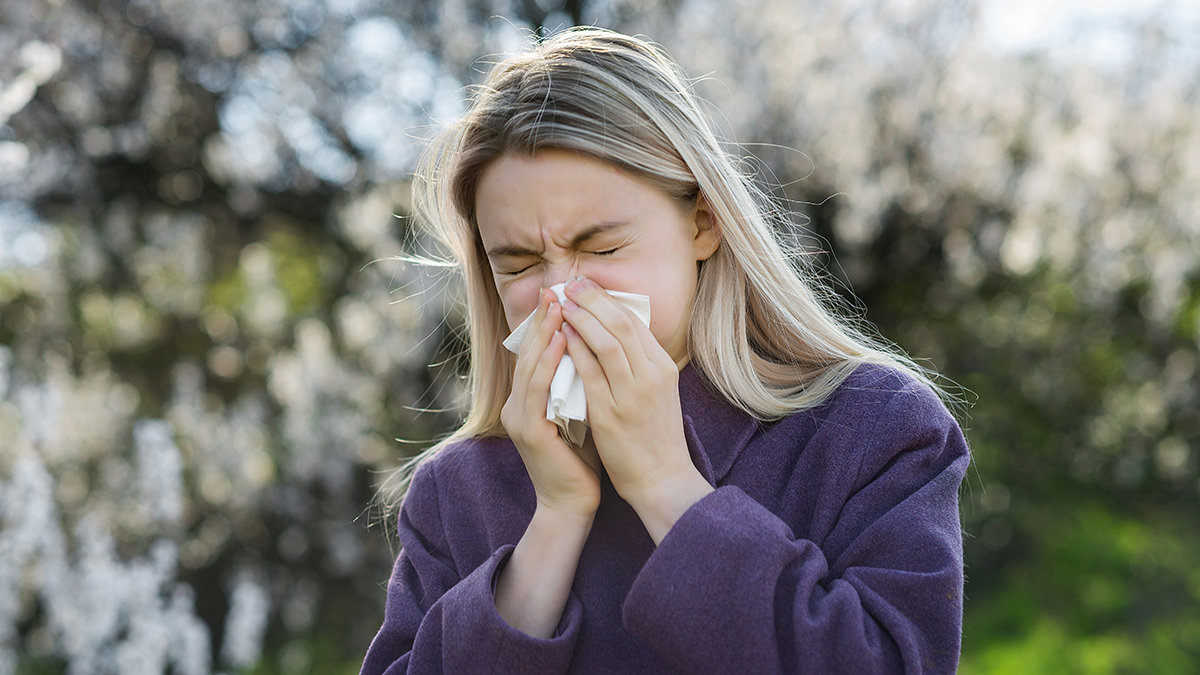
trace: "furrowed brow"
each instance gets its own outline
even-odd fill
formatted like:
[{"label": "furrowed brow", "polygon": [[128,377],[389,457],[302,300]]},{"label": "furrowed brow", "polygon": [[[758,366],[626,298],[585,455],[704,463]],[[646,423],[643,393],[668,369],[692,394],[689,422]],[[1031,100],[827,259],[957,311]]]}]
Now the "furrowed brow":
[{"label": "furrowed brow", "polygon": [[571,247],[576,248],[592,238],[610,231],[622,228],[628,225],[630,221],[603,221],[590,226],[578,233],[571,241]]},{"label": "furrowed brow", "polygon": [[[628,226],[630,221],[603,221],[590,226],[577,233],[572,239],[569,246],[575,249],[592,238],[613,230]],[[504,257],[537,257],[540,252],[515,244],[501,244],[488,249],[486,253],[489,258]]]},{"label": "furrowed brow", "polygon": [[487,250],[487,255],[489,258],[502,257],[520,257],[537,256],[538,252],[516,245],[498,245]]}]

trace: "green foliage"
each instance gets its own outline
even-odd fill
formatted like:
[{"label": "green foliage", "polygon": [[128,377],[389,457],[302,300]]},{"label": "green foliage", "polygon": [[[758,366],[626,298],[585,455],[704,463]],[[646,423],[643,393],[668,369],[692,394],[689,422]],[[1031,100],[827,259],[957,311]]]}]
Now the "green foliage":
[{"label": "green foliage", "polygon": [[60,675],[66,671],[66,663],[60,659],[52,657],[26,657],[21,659],[17,665],[16,675]]},{"label": "green foliage", "polygon": [[274,231],[267,237],[266,245],[271,254],[280,286],[287,299],[289,316],[298,316],[310,313],[324,305],[327,298],[327,287],[325,270],[330,264],[328,260],[322,258],[314,243],[293,230],[281,228]]},{"label": "green foliage", "polygon": [[1034,509],[1019,519],[1026,529],[1019,544],[1025,551],[1007,562],[996,587],[969,597],[962,673],[1194,673],[1200,660],[1200,619],[1193,610],[1200,597],[1191,586],[1200,545],[1186,536],[1190,524],[1176,517],[1155,517],[1156,527],[1119,513],[1113,506],[1098,501],[1075,506],[1065,518]]}]

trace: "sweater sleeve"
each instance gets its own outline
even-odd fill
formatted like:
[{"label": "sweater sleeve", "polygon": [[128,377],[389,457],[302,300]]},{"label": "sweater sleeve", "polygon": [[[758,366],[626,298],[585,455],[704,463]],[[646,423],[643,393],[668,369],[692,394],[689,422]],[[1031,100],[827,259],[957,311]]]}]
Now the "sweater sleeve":
[{"label": "sweater sleeve", "polygon": [[624,601],[623,618],[628,630],[686,673],[954,673],[957,667],[961,634],[963,578],[962,544],[957,493],[969,460],[961,430],[930,389],[914,384],[893,395],[852,447],[822,449],[859,457],[858,478],[842,502],[834,530],[820,543],[796,538],[789,525],[734,486],[721,486],[685,512],[644,566]]},{"label": "sweater sleeve", "polygon": [[388,583],[384,623],[370,645],[360,675],[398,675],[402,673],[562,673],[568,667],[582,621],[582,606],[572,592],[554,636],[548,639],[537,639],[508,625],[499,615],[494,598],[494,581],[514,547],[511,543],[500,547],[482,563],[462,576],[450,554],[441,525],[437,481],[428,462],[416,472],[401,510],[398,528],[401,550]]}]

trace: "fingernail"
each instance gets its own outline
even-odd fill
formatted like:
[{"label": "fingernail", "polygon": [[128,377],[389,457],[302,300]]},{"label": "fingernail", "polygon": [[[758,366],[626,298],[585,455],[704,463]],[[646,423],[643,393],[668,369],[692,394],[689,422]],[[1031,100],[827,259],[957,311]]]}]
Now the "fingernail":
[{"label": "fingernail", "polygon": [[568,312],[573,311],[578,308],[578,305],[571,300],[567,300],[563,305],[564,310]]},{"label": "fingernail", "polygon": [[573,293],[582,291],[584,289],[584,285],[583,281],[577,279],[569,282],[566,289]]},{"label": "fingernail", "polygon": [[562,329],[564,334],[568,336],[573,336],[577,334],[577,331],[569,324],[564,324]]}]

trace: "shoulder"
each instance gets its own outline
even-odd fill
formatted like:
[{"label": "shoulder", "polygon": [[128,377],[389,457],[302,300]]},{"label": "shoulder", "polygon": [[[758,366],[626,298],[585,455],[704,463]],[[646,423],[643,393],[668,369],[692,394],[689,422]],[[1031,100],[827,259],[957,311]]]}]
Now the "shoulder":
[{"label": "shoulder", "polygon": [[822,455],[837,457],[836,462],[855,483],[876,474],[901,454],[916,453],[937,464],[952,462],[967,455],[967,445],[956,420],[930,385],[909,372],[885,365],[863,364],[856,368],[819,407],[793,414],[778,423],[775,431],[794,434],[807,439],[806,447],[819,450]]},{"label": "shoulder", "polygon": [[[859,366],[816,407],[792,413],[775,422],[763,422],[730,470],[728,480],[787,522],[797,536],[822,543],[835,530],[847,504],[858,498],[870,502],[855,520],[857,533],[865,523],[935,480],[954,484],[966,472],[966,446],[958,426],[933,389],[918,377],[899,369],[870,364]],[[935,508],[953,508],[953,498],[939,503]]]},{"label": "shoulder", "polygon": [[911,373],[894,367],[876,364],[862,364],[847,377],[822,405],[806,413],[815,417],[823,424],[833,423],[854,428],[859,433],[879,433],[897,421],[914,425],[957,426],[953,416],[931,386]]},{"label": "shoulder", "polygon": [[452,438],[439,444],[421,464],[421,468],[427,471],[439,473],[457,471],[474,466],[503,462],[509,450],[516,451],[508,437],[498,436],[478,437]]},{"label": "shoulder", "polygon": [[863,364],[848,378],[826,404],[828,419],[857,428],[854,446],[859,462],[858,483],[869,481],[890,467],[901,467],[937,475],[950,465],[961,466],[964,474],[969,455],[966,440],[956,420],[940,397],[927,382],[903,370],[874,364]]},{"label": "shoulder", "polygon": [[[402,510],[411,518],[432,522],[459,537],[456,543],[468,543],[475,534],[486,536],[508,530],[513,523],[519,523],[536,502],[532,486],[518,452],[507,437],[459,438],[445,442],[420,463],[413,476]],[[480,542],[482,551],[495,542]]]},{"label": "shoulder", "polygon": [[492,436],[451,439],[435,447],[426,458],[421,461],[414,473],[410,492],[434,490],[438,492],[453,493],[478,489],[492,482],[509,480],[513,474],[524,474],[523,465],[519,455],[509,438]]},{"label": "shoulder", "polygon": [[858,366],[839,386],[827,404],[842,405],[861,403],[881,402],[886,403],[898,395],[915,396],[941,403],[936,394],[926,382],[909,372],[896,367],[871,363],[865,363]]}]

